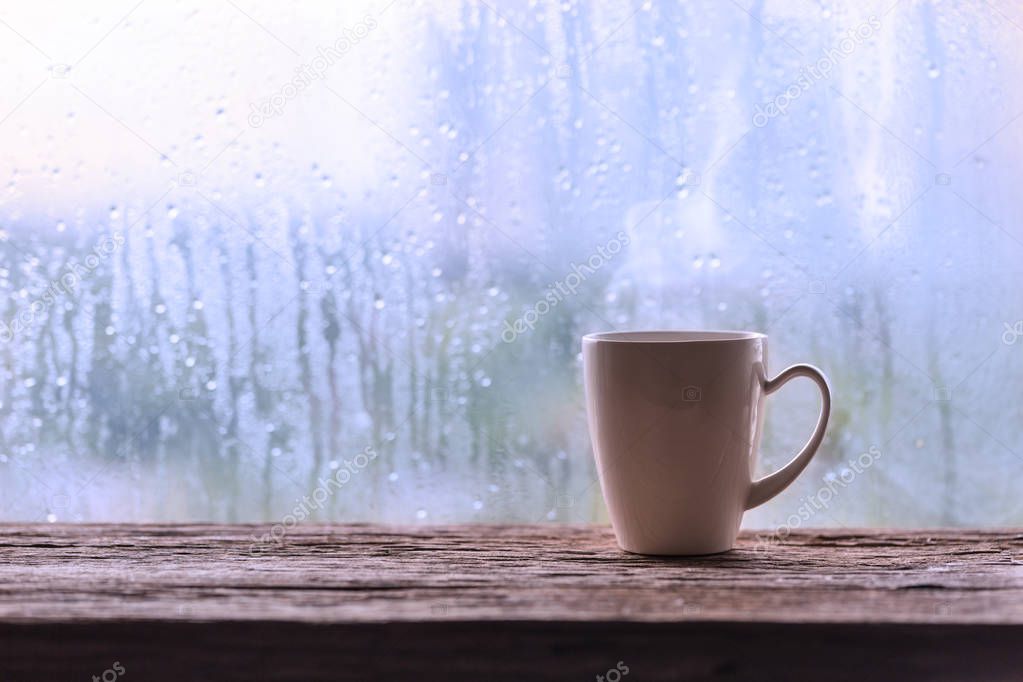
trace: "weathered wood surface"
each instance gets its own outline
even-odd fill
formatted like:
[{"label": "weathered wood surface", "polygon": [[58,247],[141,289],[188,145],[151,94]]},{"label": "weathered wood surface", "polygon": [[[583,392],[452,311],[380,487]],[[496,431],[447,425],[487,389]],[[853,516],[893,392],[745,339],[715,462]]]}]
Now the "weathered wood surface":
[{"label": "weathered wood surface", "polygon": [[622,662],[630,671],[623,679],[744,679],[795,678],[856,679],[878,669],[882,676],[928,679],[1023,679],[1023,531],[801,531],[767,542],[745,533],[735,551],[710,557],[665,559],[628,555],[617,548],[608,528],[569,526],[454,526],[448,527],[312,526],[290,529],[280,544],[258,541],[266,526],[145,525],[0,525],[0,680],[93,678],[119,662],[133,679],[596,679]]}]

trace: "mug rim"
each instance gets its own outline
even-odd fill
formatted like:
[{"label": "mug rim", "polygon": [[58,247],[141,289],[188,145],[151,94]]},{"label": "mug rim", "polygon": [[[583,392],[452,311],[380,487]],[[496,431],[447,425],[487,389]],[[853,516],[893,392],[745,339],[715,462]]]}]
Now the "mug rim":
[{"label": "mug rim", "polygon": [[736,342],[766,339],[768,335],[758,332],[730,330],[629,330],[625,331],[599,332],[583,335],[583,341],[593,343],[599,342],[639,344],[643,343],[664,344],[709,343]]}]

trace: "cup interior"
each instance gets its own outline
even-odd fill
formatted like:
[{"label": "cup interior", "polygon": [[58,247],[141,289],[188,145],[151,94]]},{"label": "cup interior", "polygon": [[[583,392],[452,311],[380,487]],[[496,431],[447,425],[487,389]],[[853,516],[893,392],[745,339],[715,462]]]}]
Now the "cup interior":
[{"label": "cup interior", "polygon": [[680,331],[656,330],[654,331],[630,331],[594,333],[584,336],[584,341],[633,343],[681,343],[704,342],[743,341],[766,337],[763,333],[744,331]]}]

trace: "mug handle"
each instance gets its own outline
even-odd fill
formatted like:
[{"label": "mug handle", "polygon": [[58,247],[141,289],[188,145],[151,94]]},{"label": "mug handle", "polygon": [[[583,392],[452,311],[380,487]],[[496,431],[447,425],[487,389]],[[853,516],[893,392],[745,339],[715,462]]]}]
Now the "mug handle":
[{"label": "mug handle", "polygon": [[758,506],[771,499],[788,487],[804,469],[813,457],[823,440],[831,409],[831,393],[827,378],[818,368],[807,364],[797,364],[787,368],[774,378],[765,382],[764,387],[765,393],[769,395],[795,377],[807,377],[815,382],[821,393],[822,403],[816,426],[810,438],[796,456],[778,471],[752,482],[745,504],[747,510]]}]

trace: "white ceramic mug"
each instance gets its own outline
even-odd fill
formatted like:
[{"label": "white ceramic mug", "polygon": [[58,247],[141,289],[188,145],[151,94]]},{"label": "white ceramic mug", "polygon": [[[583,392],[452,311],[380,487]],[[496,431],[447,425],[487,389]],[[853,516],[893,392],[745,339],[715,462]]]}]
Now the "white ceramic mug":
[{"label": "white ceramic mug", "polygon": [[[830,411],[830,390],[825,375],[812,365],[793,365],[771,379],[767,379],[767,336],[752,332],[700,331],[650,331],[589,334],[582,339],[588,421],[601,485],[619,545],[627,551],[644,554],[685,555],[717,553],[733,548],[744,511],[766,502],[787,487],[807,465],[823,440]],[[765,397],[798,375],[813,379],[822,393],[822,406],[814,432],[800,452],[779,471],[758,480],[752,480],[764,415]]]}]

